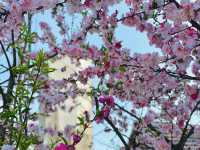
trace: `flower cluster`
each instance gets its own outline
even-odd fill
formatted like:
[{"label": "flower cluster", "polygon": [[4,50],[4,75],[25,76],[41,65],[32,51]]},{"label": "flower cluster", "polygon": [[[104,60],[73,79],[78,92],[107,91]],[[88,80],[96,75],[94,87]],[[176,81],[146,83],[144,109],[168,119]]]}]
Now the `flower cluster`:
[{"label": "flower cluster", "polygon": [[109,115],[111,111],[111,109],[115,106],[114,102],[114,98],[111,96],[100,96],[98,99],[98,103],[101,104],[102,104],[100,111],[97,113],[96,118],[96,123],[99,123],[103,121],[103,119],[109,117]]},{"label": "flower cluster", "polygon": [[79,143],[81,139],[81,137],[79,135],[75,134],[73,134],[72,138],[73,136],[73,144],[71,145],[66,144],[62,143],[60,143],[56,146],[54,150],[75,150],[75,145]]}]

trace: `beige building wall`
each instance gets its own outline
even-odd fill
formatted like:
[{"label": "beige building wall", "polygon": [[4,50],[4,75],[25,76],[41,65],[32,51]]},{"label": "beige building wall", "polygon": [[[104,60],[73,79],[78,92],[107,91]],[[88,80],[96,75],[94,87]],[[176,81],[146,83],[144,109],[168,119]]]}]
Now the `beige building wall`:
[{"label": "beige building wall", "polygon": [[[66,125],[74,125],[78,123],[78,121],[77,117],[81,115],[86,110],[91,113],[92,113],[92,108],[91,99],[86,95],[82,96],[80,96],[74,99],[69,98],[65,101],[64,106],[65,106],[65,110],[59,108],[56,112],[50,114],[50,116],[42,119],[43,124],[45,127],[49,127],[63,131]],[[71,74],[86,67],[90,64],[89,61],[81,61],[81,65],[82,66],[78,67],[74,64],[72,64],[71,59],[67,56],[65,56],[65,57],[50,64],[50,68],[51,67],[56,69],[56,71],[50,74],[50,78],[57,80],[65,78],[68,78],[70,74]],[[89,150],[91,149],[92,141],[92,128],[89,128],[85,133],[83,138],[79,144],[76,146],[77,150]],[[89,89],[89,84],[85,85],[79,84],[78,86],[87,90]],[[60,68],[66,67],[66,71],[62,72]],[[72,106],[73,107],[75,108],[69,113],[69,108],[70,110]]]}]

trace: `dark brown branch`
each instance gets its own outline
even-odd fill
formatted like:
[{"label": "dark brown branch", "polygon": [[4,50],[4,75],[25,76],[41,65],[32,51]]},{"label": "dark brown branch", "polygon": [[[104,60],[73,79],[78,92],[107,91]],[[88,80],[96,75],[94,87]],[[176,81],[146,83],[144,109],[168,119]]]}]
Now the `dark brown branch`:
[{"label": "dark brown branch", "polygon": [[139,117],[132,113],[127,110],[119,105],[120,104],[115,103],[116,108],[117,107],[121,110],[125,112],[131,116],[135,118],[139,121],[141,121],[141,119]]},{"label": "dark brown branch", "polygon": [[7,79],[1,82],[0,81],[0,85],[2,85],[9,81],[9,79]]},{"label": "dark brown branch", "polygon": [[[8,56],[5,48],[4,47],[4,46],[1,40],[0,39],[0,44],[3,52],[7,61],[7,62],[9,69],[10,70],[12,68],[9,57]],[[3,89],[1,89],[1,93],[3,98],[3,105],[5,110],[8,106],[7,106],[9,99],[7,93],[3,93]],[[11,77],[12,75],[11,70],[10,72],[10,76],[9,81],[11,81]]]},{"label": "dark brown branch", "polygon": [[105,120],[112,128],[117,135],[120,139],[123,144],[124,144],[125,148],[125,150],[130,150],[130,149],[127,143],[122,135],[117,127],[115,127],[115,126],[109,118],[105,118]]},{"label": "dark brown branch", "polygon": [[6,96],[4,92],[2,87],[0,85],[0,94],[2,95],[3,103],[3,107],[6,100]]},{"label": "dark brown branch", "polygon": [[161,68],[157,69],[151,68],[152,69],[156,72],[162,72],[163,71],[170,76],[175,77],[173,78],[181,79],[194,80],[199,81],[200,79],[200,77],[195,77],[184,74],[177,74],[176,72],[172,72],[165,69],[159,69]]},{"label": "dark brown branch", "polygon": [[12,30],[11,33],[12,39],[13,53],[13,67],[17,66],[16,65],[17,58],[16,55],[15,40],[14,39],[14,30]]},{"label": "dark brown branch", "polygon": [[[200,24],[199,24],[195,21],[192,19],[188,22],[192,23],[190,24],[199,31],[200,31]],[[169,2],[171,2],[175,4],[178,9],[182,8],[181,7],[181,5],[175,0],[169,0]]]},{"label": "dark brown branch", "polygon": [[187,132],[188,130],[189,123],[191,119],[192,116],[196,110],[197,110],[200,103],[200,101],[198,101],[195,106],[191,112],[188,120],[187,120],[184,128],[180,139],[178,143],[174,146],[175,148],[175,150],[182,150],[189,137],[194,133],[194,127],[191,126],[191,130],[190,128],[189,132]]},{"label": "dark brown branch", "polygon": [[[121,141],[125,147],[125,150],[130,150],[130,149],[122,134],[121,134],[119,130],[107,116],[106,118],[104,118],[106,122],[110,125]],[[97,111],[99,111],[99,106],[98,99],[95,95],[94,99],[95,101],[96,106],[95,104],[96,110]],[[98,85],[98,88],[99,86],[102,81],[102,78]]]},{"label": "dark brown branch", "polygon": [[5,48],[1,40],[0,41],[1,48],[6,58],[8,65],[9,68],[11,68],[11,64],[8,56]]}]

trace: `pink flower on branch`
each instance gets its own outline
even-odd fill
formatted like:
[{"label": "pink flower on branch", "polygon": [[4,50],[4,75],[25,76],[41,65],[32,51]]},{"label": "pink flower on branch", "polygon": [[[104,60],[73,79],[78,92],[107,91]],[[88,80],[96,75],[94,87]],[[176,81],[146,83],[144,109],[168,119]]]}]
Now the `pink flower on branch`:
[{"label": "pink flower on branch", "polygon": [[54,150],[69,150],[68,145],[61,143],[57,145]]}]

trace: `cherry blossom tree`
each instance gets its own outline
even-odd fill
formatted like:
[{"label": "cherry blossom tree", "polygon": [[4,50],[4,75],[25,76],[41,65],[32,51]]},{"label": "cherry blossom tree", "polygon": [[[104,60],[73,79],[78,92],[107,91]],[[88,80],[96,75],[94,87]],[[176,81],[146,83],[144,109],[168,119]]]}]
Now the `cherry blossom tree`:
[{"label": "cherry blossom tree", "polygon": [[[192,136],[200,134],[199,121],[193,122],[199,118],[198,112],[200,107],[199,85],[200,77],[200,44],[199,40],[200,22],[200,1],[178,0],[172,0],[78,0],[5,0],[1,3],[0,43],[1,49],[0,53],[7,61],[6,65],[1,64],[1,75],[6,74],[7,78],[0,83],[0,91],[3,104],[0,115],[1,121],[0,144],[3,150],[10,149],[27,149],[31,145],[35,145],[35,149],[42,150],[46,149],[65,150],[74,149],[84,135],[85,130],[90,127],[92,122],[109,124],[111,131],[116,134],[123,145],[121,149],[130,150],[142,150],[146,149],[153,150],[180,150],[187,149],[187,142]],[[78,118],[83,131],[71,131],[68,126],[63,133],[50,129],[40,129],[36,124],[28,124],[29,120],[38,120],[38,112],[30,113],[30,106],[33,101],[38,101],[44,112],[48,113],[56,110],[55,106],[60,106],[67,96],[74,97],[83,94],[88,94],[93,100],[94,116],[88,116],[87,112]],[[130,54],[130,50],[125,48],[122,41],[117,40],[115,29],[121,24],[145,33],[149,39],[149,43],[160,49],[160,53],[138,53]],[[48,62],[57,59],[63,58],[66,54],[77,63],[83,59],[92,61],[92,65],[74,74],[69,78],[58,81],[48,78],[48,74],[55,70],[49,67]],[[52,9],[52,16],[60,30],[61,44],[56,41],[56,34],[47,22],[40,22],[42,35],[32,32],[30,26],[31,16],[47,9]],[[82,16],[81,27],[69,37],[67,36],[69,29],[64,14],[78,14]],[[86,38],[89,33],[96,33],[104,40],[101,48],[87,43]],[[54,134],[59,137],[59,141],[50,145],[44,145],[42,137],[43,133]],[[122,3],[131,9],[124,14],[119,16],[120,9],[110,15],[109,8]],[[90,92],[79,89],[76,83],[80,82],[84,84],[97,78],[98,83],[92,86]],[[37,52],[30,51],[31,46],[40,42],[48,45],[48,50],[41,50]],[[195,145],[200,149],[200,142],[197,138]],[[131,107],[123,107],[122,103],[129,103]],[[128,123],[127,116],[133,120],[132,124]],[[128,128],[133,131],[128,135]]]}]

